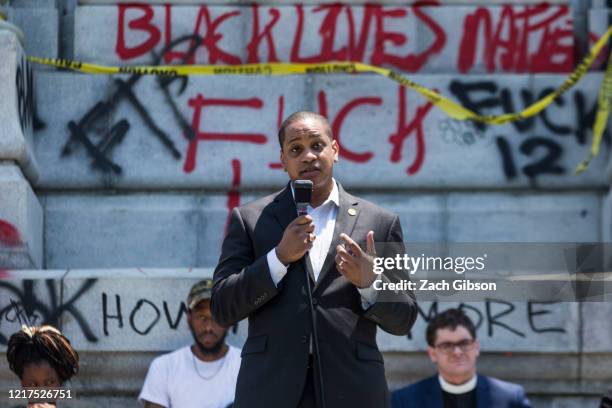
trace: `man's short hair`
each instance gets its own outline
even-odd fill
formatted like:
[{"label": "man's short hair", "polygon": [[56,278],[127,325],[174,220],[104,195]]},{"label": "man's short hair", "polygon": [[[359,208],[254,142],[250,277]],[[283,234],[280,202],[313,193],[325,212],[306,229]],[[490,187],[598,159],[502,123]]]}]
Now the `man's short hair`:
[{"label": "man's short hair", "polygon": [[319,120],[323,124],[329,138],[333,141],[333,136],[329,122],[326,117],[317,113],[308,111],[298,111],[288,116],[282,123],[279,129],[278,134],[278,138],[279,144],[282,149],[285,134],[285,129],[290,125],[300,120],[310,119],[314,119]]},{"label": "man's short hair", "polygon": [[461,309],[451,308],[435,316],[428,324],[426,331],[426,339],[429,346],[434,347],[436,339],[436,333],[438,329],[449,329],[453,331],[459,326],[461,326],[467,329],[472,337],[472,339],[476,339],[476,327],[472,321]]}]

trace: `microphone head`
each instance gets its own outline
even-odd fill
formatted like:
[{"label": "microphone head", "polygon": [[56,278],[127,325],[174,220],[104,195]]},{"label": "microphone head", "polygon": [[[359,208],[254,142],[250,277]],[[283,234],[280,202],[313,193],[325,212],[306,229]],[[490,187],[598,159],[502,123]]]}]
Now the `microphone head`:
[{"label": "microphone head", "polygon": [[310,204],[312,195],[313,185],[312,180],[295,180],[293,183],[295,199],[296,204]]},{"label": "microphone head", "polygon": [[311,201],[313,186],[312,181],[308,180],[295,180],[293,183],[295,200],[297,211],[299,216],[307,214],[307,208]]}]

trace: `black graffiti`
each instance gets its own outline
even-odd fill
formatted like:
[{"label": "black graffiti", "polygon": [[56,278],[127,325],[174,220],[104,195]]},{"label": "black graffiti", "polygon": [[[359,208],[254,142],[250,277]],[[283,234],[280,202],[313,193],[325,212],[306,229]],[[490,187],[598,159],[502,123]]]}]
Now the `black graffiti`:
[{"label": "black graffiti", "polygon": [[[130,329],[143,336],[149,334],[154,327],[158,324],[161,319],[161,312],[159,307],[152,301],[141,297],[130,310],[128,322]],[[121,296],[117,294],[114,295],[114,300],[113,311],[110,307],[108,294],[103,292],[102,295],[102,311],[103,331],[105,336],[110,336],[109,325],[109,321],[114,320],[117,322],[117,328],[122,329],[124,326],[124,317]],[[177,314],[173,317],[167,301],[162,301],[162,308],[164,311],[165,321],[170,329],[176,331],[183,317],[187,312],[187,308],[184,302],[180,303]]]},{"label": "black graffiti", "polygon": [[[125,100],[134,108],[146,126],[176,160],[180,159],[181,155],[171,138],[156,122],[138,96],[135,87],[143,75],[133,74],[126,80],[116,78],[114,82],[116,88],[113,94],[107,99],[99,101],[91,108],[77,121],[69,121],[68,126],[70,135],[60,154],[64,157],[72,154],[77,147],[82,145],[92,160],[91,167],[106,173],[122,174],[122,167],[113,161],[111,156],[115,148],[123,142],[130,128],[130,124],[125,118],[121,119],[106,131],[106,125],[110,122],[120,103]],[[184,92],[188,84],[188,76],[157,76],[157,82],[163,93],[165,101],[169,106],[177,123],[186,137],[191,140],[195,137],[195,133],[188,121],[180,112],[176,103],[169,90],[171,84],[178,80],[180,86],[177,93],[178,97]],[[183,43],[187,42],[191,44],[190,48],[182,59],[181,63],[188,61],[197,50],[197,46],[202,40],[198,35],[188,35],[176,39],[165,48],[159,56],[154,54],[154,60],[152,65],[159,65],[164,55]],[[94,136],[99,140],[93,141]]]},{"label": "black graffiti", "polygon": [[566,333],[565,329],[558,327],[541,327],[536,321],[535,316],[544,316],[549,314],[552,312],[548,309],[536,309],[537,306],[554,304],[554,302],[528,302],[528,320],[530,328],[536,333],[545,333],[549,332],[562,333]]},{"label": "black graffiti", "polygon": [[34,94],[34,90],[33,71],[24,56],[17,67],[16,72],[17,105],[21,129],[24,134],[31,133],[33,128]]},{"label": "black graffiti", "polygon": [[[57,295],[61,282],[51,279],[47,279],[43,281],[47,289],[46,301],[39,299],[36,294],[36,280],[21,280],[21,288],[9,282],[0,282],[0,288],[8,292],[7,299],[12,298],[20,307],[32,325],[49,324],[61,328],[61,318],[66,312],[76,321],[85,338],[90,342],[97,342],[98,340],[91,329],[89,323],[75,304],[85,294],[95,285],[97,279],[89,279],[82,283],[73,296],[69,300],[58,299]],[[12,323],[18,321],[17,312],[10,303],[0,309],[0,324],[2,319]],[[0,344],[7,344],[8,338],[0,332]]]},{"label": "black graffiti", "polygon": [[112,315],[108,312],[107,295],[106,293],[102,293],[102,305],[103,327],[103,332],[105,336],[109,335],[108,327],[108,323],[109,319],[116,319],[118,322],[118,327],[123,329],[123,318],[121,304],[121,300],[119,296],[115,294],[115,305],[117,313],[116,315]]},{"label": "black graffiti", "polygon": [[[180,302],[176,312],[177,313],[173,313],[169,303],[165,300],[161,302],[161,309],[158,303],[145,298],[137,299],[134,306],[128,306],[129,316],[128,321],[130,329],[139,335],[146,336],[162,321],[164,321],[168,328],[174,331],[178,330],[183,318],[189,312],[184,302]],[[101,298],[102,304],[102,314],[103,332],[106,337],[112,335],[110,328],[109,330],[110,323],[115,322],[117,329],[124,329],[124,310],[125,302],[122,302],[121,296],[117,294],[110,296],[103,291]],[[231,328],[232,333],[236,334],[238,331],[238,323]],[[165,319],[162,319],[162,309],[163,315]]]},{"label": "black graffiti", "polygon": [[[536,157],[531,163],[523,166],[522,171],[527,177],[532,178],[542,174],[553,174],[558,175],[565,174],[565,168],[559,164],[563,151],[560,145],[554,141],[544,137],[537,136],[523,141],[519,146],[519,151],[524,155],[531,158]],[[507,178],[511,179],[516,177],[517,172],[515,160],[510,144],[504,137],[500,136],[495,139],[502,159],[502,164],[504,172]],[[535,152],[542,152],[538,158]]]},{"label": "black graffiti", "polygon": [[[456,307],[468,315],[474,323],[477,329],[484,327],[487,337],[494,337],[498,332],[505,334],[509,333],[517,337],[524,338],[528,335],[522,330],[508,322],[508,317],[522,317],[516,314],[516,307],[513,303],[501,300],[491,299],[487,299],[484,303],[484,310],[479,309],[472,304],[464,303],[459,303]],[[527,322],[530,331],[536,334],[552,332],[559,333],[566,333],[565,328],[553,326],[542,327],[538,317],[549,315],[554,313],[554,306],[560,302],[538,302],[532,301],[527,303],[526,314],[525,318]],[[426,325],[441,312],[441,303],[437,302],[431,302],[427,311],[422,309],[423,305],[419,304],[417,306],[419,315]],[[407,337],[412,340],[413,336],[411,332]],[[516,318],[512,321],[516,322]]]},{"label": "black graffiti", "polygon": [[476,127],[474,121],[462,121],[449,118],[445,118],[438,122],[438,130],[443,140],[448,144],[454,144],[460,146],[471,146],[481,141],[485,140],[485,136],[484,132]]},{"label": "black graffiti", "polygon": [[[160,311],[154,303],[146,299],[140,299],[130,314],[130,325],[134,330],[136,332],[141,335],[145,335],[149,333],[159,320],[161,315]],[[136,323],[136,318],[141,308],[145,304],[150,306],[155,312],[155,316],[153,318],[144,329],[139,329]]]},{"label": "black graffiti", "polygon": [[[588,133],[593,125],[597,108],[596,100],[588,107],[585,93],[578,90],[572,93],[571,101],[576,116],[569,118],[565,115],[551,115],[550,108],[567,106],[570,96],[563,95],[554,100],[553,104],[538,115],[512,123],[516,131],[527,136],[518,143],[518,151],[514,151],[508,139],[502,135],[496,136],[495,141],[501,158],[502,168],[507,179],[514,179],[521,173],[531,179],[547,174],[558,175],[567,174],[567,169],[560,162],[564,152],[562,145],[547,134],[530,135],[539,120],[553,137],[573,137],[578,145],[586,145]],[[489,114],[496,110],[506,113],[516,112],[523,109],[552,92],[555,88],[545,88],[536,93],[528,89],[518,89],[521,105],[515,103],[512,90],[505,88],[501,88],[493,81],[469,81],[453,80],[448,87],[462,105],[480,114]],[[474,127],[482,132],[489,126],[483,123],[474,123]],[[610,132],[606,129],[604,136],[605,143],[610,143]],[[517,162],[529,161],[517,169]]]}]

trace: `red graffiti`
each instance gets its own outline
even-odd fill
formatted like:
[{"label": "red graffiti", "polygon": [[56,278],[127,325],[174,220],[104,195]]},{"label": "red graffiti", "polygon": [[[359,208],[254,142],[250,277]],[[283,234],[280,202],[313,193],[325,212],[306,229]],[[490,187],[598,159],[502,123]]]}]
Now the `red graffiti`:
[{"label": "red graffiti", "polygon": [[[382,105],[382,99],[377,97],[361,97],[350,101],[340,109],[335,118],[331,123],[332,133],[339,146],[339,156],[358,163],[364,163],[369,161],[375,155],[371,152],[365,152],[359,153],[349,150],[342,142],[340,137],[342,124],[351,111],[360,105],[368,104],[373,105]],[[325,91],[320,91],[318,96],[319,102],[319,108],[321,115],[328,117],[328,112]]]},{"label": "red graffiti", "polygon": [[[483,60],[487,71],[492,72],[500,68],[504,71],[521,72],[567,72],[573,69],[573,34],[568,6],[552,7],[546,4],[521,7],[503,6],[499,19],[494,26],[490,8],[479,7],[464,19],[463,34],[457,63],[460,72],[468,72],[477,61],[478,43],[483,45]],[[482,41],[478,41],[482,31]]]},{"label": "red graffiti", "polygon": [[416,174],[420,169],[424,160],[425,154],[425,145],[423,125],[423,121],[427,114],[433,106],[432,102],[428,102],[424,105],[418,107],[416,111],[416,115],[410,123],[406,124],[406,89],[399,85],[398,119],[397,132],[389,136],[389,141],[393,146],[392,152],[390,158],[391,162],[397,162],[401,160],[404,142],[414,131],[416,139],[416,151],[414,159],[412,163],[407,170],[407,174],[412,175]]},{"label": "red graffiti", "polygon": [[253,18],[252,22],[253,26],[251,39],[247,46],[247,63],[256,63],[260,61],[259,54],[259,48],[261,43],[265,38],[268,49],[268,62],[279,62],[276,51],[272,29],[276,24],[280,17],[280,11],[276,8],[270,8],[269,13],[271,17],[271,20],[260,33],[259,12],[259,6],[255,4],[251,5]]},{"label": "red graffiti", "polygon": [[385,44],[390,41],[393,45],[400,46],[407,42],[407,38],[404,34],[397,32],[387,32],[384,27],[384,18],[401,18],[406,16],[407,12],[405,8],[386,10],[380,9],[376,16],[377,19],[375,40],[378,45],[371,57],[371,63],[374,65],[390,65],[409,72],[416,72],[420,70],[432,56],[442,52],[446,43],[446,34],[440,25],[419,8],[426,3],[422,2],[411,8],[418,20],[423,22],[433,35],[434,39],[433,43],[424,51],[418,54],[411,53],[401,56],[387,53],[385,49]]},{"label": "red graffiti", "polygon": [[197,149],[200,141],[228,141],[243,142],[259,144],[266,144],[267,138],[265,135],[256,133],[231,133],[205,132],[201,131],[201,123],[202,109],[206,106],[217,106],[244,107],[256,109],[261,109],[263,105],[262,100],[258,98],[242,99],[205,99],[201,93],[194,98],[189,99],[188,104],[194,111],[192,121],[192,128],[196,133],[196,137],[189,142],[186,158],[184,165],[184,172],[189,173],[195,169],[196,163]]},{"label": "red graffiti", "polygon": [[[167,47],[180,36],[192,35],[191,43],[182,45],[182,50],[171,49],[163,57],[166,64],[185,59],[188,49],[202,49],[206,52],[192,52],[186,62],[192,64],[228,64],[274,62],[316,63],[334,60],[345,61],[356,61],[386,66],[408,72],[420,72],[433,60],[457,53],[455,64],[459,72],[468,72],[476,66],[483,64],[488,72],[569,72],[573,66],[573,37],[571,15],[568,6],[542,4],[533,6],[474,7],[472,13],[459,12],[456,25],[448,27],[436,19],[432,10],[443,9],[437,1],[420,1],[411,6],[397,7],[376,5],[354,6],[335,4],[307,8],[301,5],[277,7],[266,7],[266,14],[259,5],[251,5],[249,37],[242,49],[234,44],[232,49],[223,49],[219,42],[235,28],[227,23],[243,16],[244,6],[237,6],[215,17],[211,16],[215,7],[199,6],[193,14],[194,24],[191,32],[173,32],[173,6],[167,5],[161,7],[139,4],[118,5],[118,23],[115,50],[120,59],[127,60],[143,56],[163,45]],[[404,27],[413,27],[429,41],[423,50],[416,38],[411,38]],[[452,28],[452,35],[460,36],[460,47],[457,51],[447,48],[447,38]],[[163,13],[163,18],[156,18],[156,13]]]},{"label": "red graffiti", "polygon": [[4,220],[0,219],[0,244],[9,247],[15,247],[21,245],[22,241],[19,232],[16,227],[15,227],[10,223]]},{"label": "red graffiti", "polygon": [[[284,116],[284,97],[282,94],[279,98],[278,105],[277,125],[277,129],[280,129]],[[283,167],[281,162],[272,162],[267,165],[271,169],[282,169]]]},{"label": "red graffiti", "polygon": [[231,163],[232,167],[232,183],[231,188],[227,194],[227,201],[228,217],[226,223],[226,231],[229,224],[232,209],[240,205],[240,195],[239,188],[241,181],[241,162],[237,159],[233,159]]},{"label": "red graffiti", "polygon": [[11,277],[11,275],[9,271],[8,270],[0,269],[0,279],[7,279]]},{"label": "red graffiti", "polygon": [[[116,47],[116,51],[120,58],[125,60],[135,58],[144,55],[154,48],[160,40],[161,36],[159,29],[151,23],[154,16],[154,11],[151,6],[143,5],[118,5],[118,30]],[[126,43],[125,24],[125,15],[129,10],[141,10],[145,13],[138,18],[132,20],[128,23],[128,27],[132,30],[143,31],[148,34],[148,39],[137,45],[128,47]]]},{"label": "red graffiti", "polygon": [[[118,29],[116,47],[116,51],[120,58],[126,60],[138,57],[146,54],[153,50],[160,43],[161,37],[160,29],[153,21],[155,10],[152,6],[132,4],[128,5],[119,5]],[[206,48],[209,64],[215,64],[219,62],[225,64],[241,64],[241,58],[220,48],[218,44],[223,38],[223,34],[219,31],[222,24],[228,19],[241,15],[239,9],[221,14],[216,18],[212,18],[208,6],[200,6],[192,33],[194,37],[188,49],[194,46],[195,38],[202,38],[200,46]],[[129,21],[128,28],[133,30],[144,31],[148,33],[148,38],[137,46],[127,47],[126,42],[126,31],[125,26],[126,14],[135,9],[144,11],[144,15]],[[164,19],[164,35],[165,45],[169,46],[173,39],[172,34],[172,7],[167,5],[163,9],[165,14]],[[182,60],[188,52],[170,51],[164,55],[164,62],[169,63],[175,60]],[[191,64],[195,64],[195,56],[191,55],[187,62]]]}]

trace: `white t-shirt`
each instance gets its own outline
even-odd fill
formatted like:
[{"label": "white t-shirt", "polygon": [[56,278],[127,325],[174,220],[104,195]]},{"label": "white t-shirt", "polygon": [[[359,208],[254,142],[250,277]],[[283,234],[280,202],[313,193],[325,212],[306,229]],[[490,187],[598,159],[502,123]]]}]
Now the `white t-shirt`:
[{"label": "white t-shirt", "polygon": [[189,345],[173,352],[161,356],[154,359],[150,366],[142,389],[138,399],[144,404],[144,400],[169,408],[225,408],[234,401],[237,378],[241,361],[241,349],[230,346],[224,358],[213,362],[201,362],[192,352]]}]

